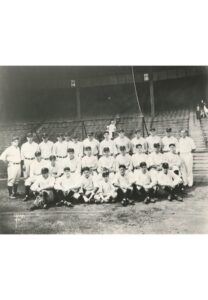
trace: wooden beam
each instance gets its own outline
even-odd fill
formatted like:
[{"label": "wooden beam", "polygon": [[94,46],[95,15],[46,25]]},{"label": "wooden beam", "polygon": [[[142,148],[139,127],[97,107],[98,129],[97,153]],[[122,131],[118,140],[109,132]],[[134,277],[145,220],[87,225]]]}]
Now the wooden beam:
[{"label": "wooden beam", "polygon": [[76,86],[76,101],[77,115],[77,119],[80,120],[81,118],[81,103],[80,94],[80,90],[79,86]]},{"label": "wooden beam", "polygon": [[154,118],[155,116],[155,105],[154,90],[154,82],[152,77],[151,75],[149,83],[150,85],[150,99],[151,113],[151,117]]}]

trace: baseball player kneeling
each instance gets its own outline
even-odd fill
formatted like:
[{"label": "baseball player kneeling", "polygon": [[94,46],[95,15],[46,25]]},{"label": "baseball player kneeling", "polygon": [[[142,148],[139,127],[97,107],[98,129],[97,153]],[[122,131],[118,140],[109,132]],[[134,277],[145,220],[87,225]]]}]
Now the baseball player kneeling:
[{"label": "baseball player kneeling", "polygon": [[9,147],[1,154],[0,159],[7,163],[7,167],[8,181],[7,185],[8,185],[9,198],[11,199],[15,199],[17,195],[17,190],[20,177],[21,173],[21,158],[20,149],[18,145],[19,143],[19,138],[17,137],[13,137],[12,140],[11,146]]},{"label": "baseball player kneeling", "polygon": [[96,204],[97,203],[102,203],[115,202],[117,197],[117,194],[116,189],[111,182],[109,177],[110,173],[108,171],[102,173],[102,178],[103,178],[99,183],[99,189],[96,195],[94,196]]},{"label": "baseball player kneeling", "polygon": [[71,174],[70,169],[69,167],[65,167],[63,176],[60,177],[56,179],[55,186],[55,188],[54,186],[56,192],[58,201],[56,204],[56,206],[60,206],[64,205],[69,207],[73,207],[73,204],[71,203],[78,201],[80,197],[80,195],[78,192],[80,188],[80,185],[74,174]]},{"label": "baseball player kneeling", "polygon": [[36,195],[36,201],[35,199],[33,206],[29,209],[31,210],[47,208],[54,203],[55,198],[54,196],[54,192],[55,178],[49,175],[49,169],[47,168],[43,168],[41,171],[41,175],[35,182],[31,187],[31,191]]}]

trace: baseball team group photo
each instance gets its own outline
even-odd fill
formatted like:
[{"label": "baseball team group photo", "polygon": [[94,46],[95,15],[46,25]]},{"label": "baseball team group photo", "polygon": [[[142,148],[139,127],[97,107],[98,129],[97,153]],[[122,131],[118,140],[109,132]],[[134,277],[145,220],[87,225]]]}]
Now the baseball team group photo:
[{"label": "baseball team group photo", "polygon": [[208,106],[208,75],[206,67],[164,66],[112,66],[20,67],[2,67],[0,69],[0,102],[1,107],[0,146],[0,233],[22,234],[35,233],[131,233],[135,234],[156,233],[208,233],[207,213],[208,203],[207,199],[208,185],[208,120],[207,116]]}]

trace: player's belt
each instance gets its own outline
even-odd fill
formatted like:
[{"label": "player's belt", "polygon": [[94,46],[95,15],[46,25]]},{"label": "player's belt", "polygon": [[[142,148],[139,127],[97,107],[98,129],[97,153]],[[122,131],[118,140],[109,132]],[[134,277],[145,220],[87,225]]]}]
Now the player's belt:
[{"label": "player's belt", "polygon": [[68,156],[55,156],[58,158],[66,158]]},{"label": "player's belt", "polygon": [[20,165],[20,161],[19,163],[11,162],[9,162],[15,165]]},{"label": "player's belt", "polygon": [[45,160],[49,160],[51,158],[47,157],[49,158],[42,158]]},{"label": "player's belt", "polygon": [[26,157],[23,159],[30,160],[34,160],[36,158],[32,157],[34,158],[26,158]]}]

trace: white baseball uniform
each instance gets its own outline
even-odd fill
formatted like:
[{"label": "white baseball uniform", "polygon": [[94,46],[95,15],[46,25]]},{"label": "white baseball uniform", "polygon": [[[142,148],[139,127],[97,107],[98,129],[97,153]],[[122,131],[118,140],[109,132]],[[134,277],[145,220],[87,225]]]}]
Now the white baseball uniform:
[{"label": "white baseball uniform", "polygon": [[68,148],[67,143],[64,141],[61,142],[57,141],[54,145],[53,150],[53,154],[56,156],[57,160],[57,164],[61,167],[59,168],[63,168],[64,165],[67,157],[68,155],[68,151],[67,153]]},{"label": "white baseball uniform", "polygon": [[121,154],[117,155],[117,156],[115,160],[116,160],[116,171],[119,172],[119,166],[121,165],[125,165],[127,170],[130,171],[132,171],[132,161],[131,156],[127,153],[124,155]]},{"label": "white baseball uniform", "polygon": [[68,190],[76,189],[80,188],[80,183],[77,179],[76,181],[76,176],[75,176],[71,174],[68,178],[64,173],[64,175],[56,179],[54,188],[57,190],[61,190],[65,192],[70,191]]},{"label": "white baseball uniform", "polygon": [[139,169],[140,167],[140,163],[142,162],[146,162],[147,164],[148,156],[144,153],[136,153],[132,155],[132,164],[134,169]]},{"label": "white baseball uniform", "polygon": [[39,145],[39,150],[40,148],[42,158],[45,160],[49,160],[50,157],[53,153],[53,147],[54,143],[48,140],[47,142],[42,141]]},{"label": "white baseball uniform", "polygon": [[80,158],[75,157],[72,159],[69,157],[68,156],[64,164],[64,167],[68,167],[70,168],[70,172],[72,173],[79,174],[81,173],[81,162]]},{"label": "white baseball uniform", "polygon": [[118,137],[114,140],[116,149],[116,153],[120,153],[120,148],[121,146],[125,146],[126,148],[126,152],[128,153],[131,149],[131,143],[128,137],[124,136],[123,138],[119,137]]},{"label": "white baseball uniform", "polygon": [[168,137],[169,136],[164,136],[162,139],[162,143],[163,151],[165,152],[169,152],[170,150],[169,145],[171,144],[175,144],[176,148],[176,152],[178,153],[178,141],[176,137],[172,136]]},{"label": "white baseball uniform", "polygon": [[147,148],[147,142],[145,138],[141,137],[140,138],[134,137],[131,141],[133,153],[135,154],[136,152],[136,145],[141,144],[142,146],[142,151],[145,152],[146,152]]},{"label": "white baseball uniform", "polygon": [[33,142],[31,143],[27,142],[23,144],[21,148],[21,158],[24,162],[25,169],[24,172],[24,177],[25,179],[29,177],[30,173],[30,167],[35,158],[35,152],[39,151],[39,145],[37,143]]},{"label": "white baseball uniform", "polygon": [[192,138],[187,136],[184,138],[181,137],[179,140],[179,147],[180,157],[182,161],[181,171],[184,183],[184,185],[188,185],[190,188],[193,184],[193,159],[192,150],[195,150],[196,148],[195,144]]},{"label": "white baseball uniform", "polygon": [[114,141],[110,139],[108,140],[104,139],[100,144],[100,155],[103,155],[103,149],[107,147],[109,148],[111,156],[112,154],[113,156],[116,152],[115,146],[115,142]]},{"label": "white baseball uniform", "polygon": [[34,160],[31,164],[30,167],[30,172],[29,176],[25,181],[25,186],[31,186],[41,175],[42,177],[41,172],[42,168],[47,167],[47,162],[45,160],[41,159],[41,161]]},{"label": "white baseball uniform", "polygon": [[83,142],[83,146],[84,148],[89,147],[91,147],[92,151],[93,156],[94,155],[98,155],[99,153],[99,141],[94,138],[91,140],[88,139],[90,138],[86,138]]},{"label": "white baseball uniform", "polygon": [[20,148],[12,145],[12,146],[9,147],[1,154],[0,159],[1,160],[5,161],[3,162],[8,162],[7,170],[8,178],[8,186],[13,186],[14,184],[18,184],[21,174],[21,157]]},{"label": "white baseball uniform", "polygon": [[83,157],[83,143],[79,141],[75,142],[74,141],[70,141],[68,144],[68,150],[69,148],[74,149],[74,155],[80,158]]},{"label": "white baseball uniform", "polygon": [[150,152],[150,153],[154,151],[154,145],[155,143],[159,143],[161,146],[161,138],[158,136],[151,136],[151,135],[147,137],[146,140],[147,144],[148,152]]}]

